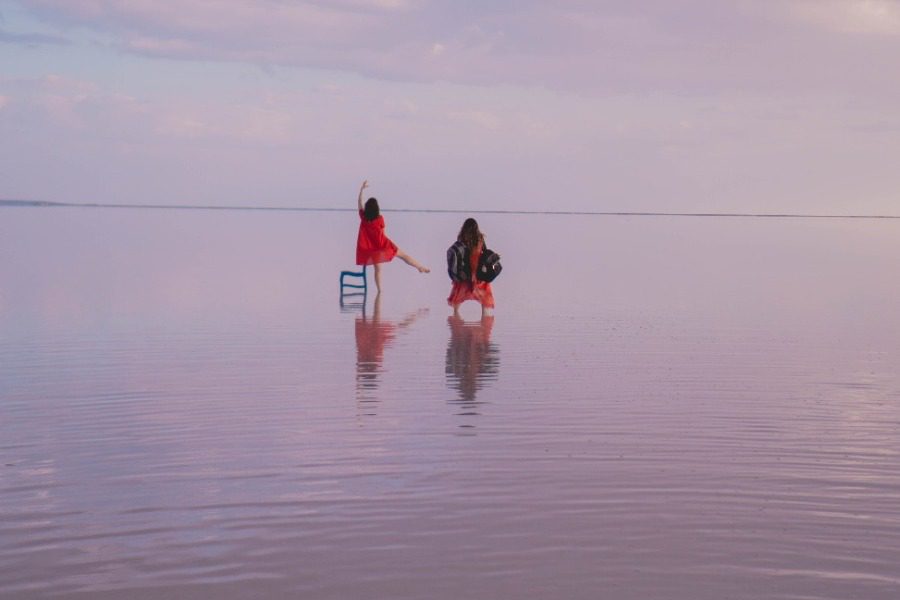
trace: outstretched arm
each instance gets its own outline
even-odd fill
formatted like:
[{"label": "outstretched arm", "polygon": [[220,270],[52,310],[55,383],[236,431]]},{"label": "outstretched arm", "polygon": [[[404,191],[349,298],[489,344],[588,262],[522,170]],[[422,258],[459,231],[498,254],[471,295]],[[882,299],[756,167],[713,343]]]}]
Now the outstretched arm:
[{"label": "outstretched arm", "polygon": [[358,210],[362,212],[364,208],[363,197],[363,192],[368,186],[368,181],[364,180],[360,188],[358,196]]}]

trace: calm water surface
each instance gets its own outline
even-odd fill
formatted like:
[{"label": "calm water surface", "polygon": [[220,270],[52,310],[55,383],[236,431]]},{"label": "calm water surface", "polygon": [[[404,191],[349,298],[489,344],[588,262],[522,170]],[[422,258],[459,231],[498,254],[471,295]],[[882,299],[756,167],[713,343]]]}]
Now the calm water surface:
[{"label": "calm water surface", "polygon": [[356,220],[352,213],[283,213],[5,208],[0,217],[0,598],[608,598],[621,599],[898,598],[900,590],[900,222],[517,216],[485,216],[479,220],[506,267],[495,285],[497,315],[483,321],[476,306],[464,306],[463,319],[449,318],[443,255],[462,219],[446,215],[387,214],[389,236],[435,271],[424,276],[399,263],[386,267],[383,297],[339,304],[336,274],[353,262]]}]

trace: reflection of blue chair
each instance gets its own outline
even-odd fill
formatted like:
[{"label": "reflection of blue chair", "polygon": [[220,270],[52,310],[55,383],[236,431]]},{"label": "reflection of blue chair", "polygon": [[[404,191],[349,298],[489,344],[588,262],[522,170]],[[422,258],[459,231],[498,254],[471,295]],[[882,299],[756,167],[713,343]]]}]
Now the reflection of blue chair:
[{"label": "reflection of blue chair", "polygon": [[[353,271],[341,271],[340,276],[340,294],[342,299],[346,296],[365,296],[367,292],[367,280],[366,267],[364,264],[359,272]],[[359,278],[362,282],[350,283],[344,281],[349,277],[353,282],[353,278]],[[351,291],[345,291],[348,287]],[[352,291],[354,290],[362,290],[360,291]]]},{"label": "reflection of blue chair", "polygon": [[354,295],[362,295],[361,300],[350,302],[345,301],[345,297],[355,294],[342,295],[339,302],[340,312],[359,315],[360,313],[364,318],[366,315],[366,306],[365,301],[366,297],[364,293],[358,293]]}]

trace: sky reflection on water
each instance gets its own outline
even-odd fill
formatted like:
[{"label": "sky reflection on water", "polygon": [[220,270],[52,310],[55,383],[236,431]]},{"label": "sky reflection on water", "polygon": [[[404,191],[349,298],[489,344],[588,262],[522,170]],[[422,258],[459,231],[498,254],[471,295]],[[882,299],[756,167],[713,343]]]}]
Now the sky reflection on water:
[{"label": "sky reflection on water", "polygon": [[0,448],[0,596],[112,597],[186,593],[191,586],[222,598],[259,594],[313,597],[535,597],[594,598],[600,588],[619,598],[896,598],[900,533],[900,314],[900,240],[894,224],[682,221],[509,217],[482,224],[504,259],[494,318],[480,319],[477,304],[463,305],[462,319],[451,317],[441,260],[460,223],[447,215],[388,215],[388,230],[435,271],[424,277],[402,265],[387,265],[382,298],[353,306],[339,303],[338,271],[351,266],[356,222],[341,214],[293,216],[5,209],[0,222]]}]

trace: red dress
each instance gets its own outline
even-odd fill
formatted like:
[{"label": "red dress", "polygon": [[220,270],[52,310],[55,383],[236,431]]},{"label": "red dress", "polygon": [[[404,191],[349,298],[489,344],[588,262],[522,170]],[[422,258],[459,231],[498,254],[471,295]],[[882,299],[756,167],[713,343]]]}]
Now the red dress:
[{"label": "red dress", "polygon": [[359,210],[360,222],[356,254],[356,265],[367,265],[388,262],[394,258],[399,248],[385,235],[385,222],[383,216],[379,215],[376,219],[369,221],[365,219],[364,212]]},{"label": "red dress", "polygon": [[467,300],[477,300],[484,308],[494,308],[495,304],[491,284],[488,282],[477,281],[476,274],[480,257],[483,249],[483,243],[479,243],[474,250],[470,254],[471,280],[463,282],[454,281],[447,302],[451,307],[456,306]]},{"label": "red dress", "polygon": [[355,319],[355,334],[357,349],[357,366],[360,371],[360,365],[373,365],[372,371],[382,366],[385,348],[396,336],[396,324],[389,322],[385,322],[375,319],[368,319],[364,317]]}]

